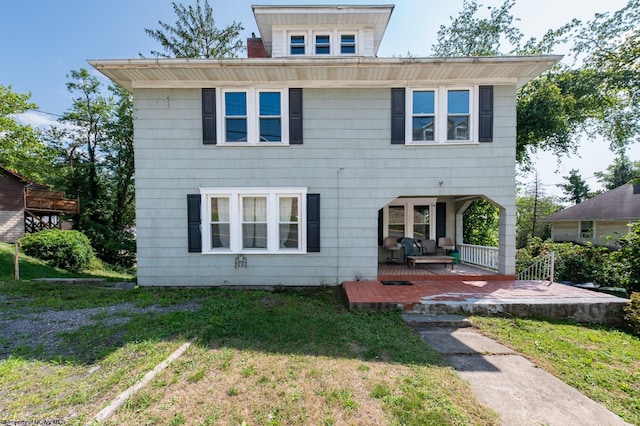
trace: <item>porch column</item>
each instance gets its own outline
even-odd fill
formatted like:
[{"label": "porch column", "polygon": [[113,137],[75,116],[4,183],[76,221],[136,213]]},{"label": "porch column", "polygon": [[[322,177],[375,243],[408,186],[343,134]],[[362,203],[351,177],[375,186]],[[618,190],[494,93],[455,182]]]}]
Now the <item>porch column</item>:
[{"label": "porch column", "polygon": [[516,225],[515,206],[510,206],[507,208],[499,208],[499,215],[499,273],[505,275],[515,275],[516,266],[515,263],[516,252],[515,235]]}]

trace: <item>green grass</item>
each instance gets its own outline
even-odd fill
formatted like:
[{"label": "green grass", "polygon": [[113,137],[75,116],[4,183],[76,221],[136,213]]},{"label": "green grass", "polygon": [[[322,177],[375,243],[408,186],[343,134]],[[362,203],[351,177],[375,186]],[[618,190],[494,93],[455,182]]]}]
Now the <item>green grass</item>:
[{"label": "green grass", "polygon": [[[111,269],[97,262],[92,269],[74,273],[58,268],[53,268],[43,261],[20,253],[19,258],[20,280],[30,280],[36,278],[103,278],[109,281],[131,281],[134,277],[129,273]],[[0,282],[14,280],[14,257],[15,249],[14,245],[4,243],[0,243]]]},{"label": "green grass", "polygon": [[524,355],[546,370],[580,391],[592,399],[601,403],[628,422],[640,425],[640,339],[624,332],[604,326],[578,324],[568,321],[547,321],[531,319],[472,317],[473,325]]},{"label": "green grass", "polygon": [[341,289],[319,289],[296,292],[233,291],[218,289],[137,289],[130,291],[116,291],[90,287],[9,282],[0,285],[4,313],[19,315],[24,307],[33,306],[40,310],[106,306],[127,300],[138,306],[156,303],[169,306],[196,300],[200,307],[198,311],[131,314],[129,323],[106,326],[100,323],[104,316],[93,316],[96,323],[60,335],[60,344],[54,348],[22,348],[0,358],[0,420],[71,418],[68,424],[82,424],[187,339],[199,336],[195,344],[118,412],[109,424],[281,424],[359,424],[370,422],[377,424],[497,424],[497,416],[478,402],[469,388],[450,367],[401,321],[397,313],[366,314],[348,312]]}]

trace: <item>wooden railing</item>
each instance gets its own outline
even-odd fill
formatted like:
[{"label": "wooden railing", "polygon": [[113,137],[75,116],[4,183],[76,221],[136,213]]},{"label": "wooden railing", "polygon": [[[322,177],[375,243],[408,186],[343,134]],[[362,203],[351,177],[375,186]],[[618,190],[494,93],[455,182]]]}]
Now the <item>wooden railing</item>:
[{"label": "wooden railing", "polygon": [[493,247],[481,246],[466,244],[458,244],[458,249],[460,253],[460,260],[466,263],[497,271],[499,270],[499,264],[498,247]]},{"label": "wooden railing", "polygon": [[545,281],[549,284],[553,283],[554,278],[555,260],[555,252],[550,252],[549,254],[539,259],[527,268],[516,275],[516,280],[528,280]]}]

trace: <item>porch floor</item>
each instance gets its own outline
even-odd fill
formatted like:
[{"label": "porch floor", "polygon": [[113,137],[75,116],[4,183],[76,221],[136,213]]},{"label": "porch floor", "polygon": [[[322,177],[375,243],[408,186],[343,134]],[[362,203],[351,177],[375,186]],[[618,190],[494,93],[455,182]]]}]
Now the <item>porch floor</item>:
[{"label": "porch floor", "polygon": [[[343,283],[349,302],[350,309],[370,311],[400,308],[405,313],[427,314],[434,315],[454,313],[507,314],[519,317],[558,318],[572,318],[576,320],[600,323],[615,323],[619,321],[619,311],[629,300],[602,293],[561,284],[536,281],[516,281],[513,276],[503,276],[462,264],[455,265],[453,272],[441,265],[426,265],[419,268],[408,268],[402,265],[381,265],[378,272],[378,281],[352,281]],[[382,280],[410,281],[411,285],[383,285]]]}]

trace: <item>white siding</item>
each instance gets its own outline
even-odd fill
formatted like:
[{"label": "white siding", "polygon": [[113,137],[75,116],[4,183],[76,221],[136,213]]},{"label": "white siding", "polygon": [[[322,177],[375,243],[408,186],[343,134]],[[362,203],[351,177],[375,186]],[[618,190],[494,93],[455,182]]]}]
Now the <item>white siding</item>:
[{"label": "white siding", "polygon": [[[377,236],[378,209],[399,196],[450,197],[460,195],[485,195],[504,208],[507,227],[512,227],[503,243],[508,265],[515,251],[515,89],[511,86],[495,86],[496,108],[494,142],[455,146],[407,146],[390,144],[390,89],[304,89],[304,144],[284,147],[224,147],[202,144],[200,90],[135,90],[135,136],[138,250],[138,280],[141,285],[303,285],[338,284],[345,280],[376,278],[378,257]],[[201,255],[187,252],[186,194],[199,194],[199,187],[276,187],[297,186],[308,187],[308,193],[321,193],[321,252],[301,255],[248,255],[248,268],[234,269],[235,255]],[[452,236],[456,225],[448,223]]]}]

